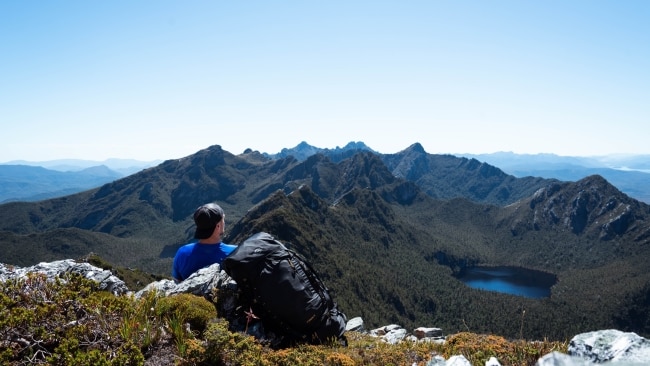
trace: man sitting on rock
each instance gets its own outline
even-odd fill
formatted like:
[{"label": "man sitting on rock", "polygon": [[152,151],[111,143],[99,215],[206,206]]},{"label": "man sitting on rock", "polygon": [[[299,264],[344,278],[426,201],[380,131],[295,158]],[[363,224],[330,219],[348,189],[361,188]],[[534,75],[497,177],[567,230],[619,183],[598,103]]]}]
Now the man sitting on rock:
[{"label": "man sitting on rock", "polygon": [[237,246],[223,243],[222,239],[225,232],[225,215],[223,209],[218,205],[214,203],[209,203],[199,207],[195,212],[193,216],[196,225],[196,229],[194,237],[197,241],[182,246],[178,250],[174,258],[172,269],[172,277],[176,283],[183,281],[193,273],[200,269],[216,263],[221,263]]}]

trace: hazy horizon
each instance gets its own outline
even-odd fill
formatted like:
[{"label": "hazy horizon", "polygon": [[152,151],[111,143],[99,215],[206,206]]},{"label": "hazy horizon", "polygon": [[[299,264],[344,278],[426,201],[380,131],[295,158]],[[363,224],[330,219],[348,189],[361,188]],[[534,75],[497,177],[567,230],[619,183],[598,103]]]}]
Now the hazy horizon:
[{"label": "hazy horizon", "polygon": [[[560,159],[581,158],[605,161],[609,159],[612,160],[642,157],[649,157],[650,154],[615,154],[584,156],[579,156],[559,155],[552,153],[518,154],[511,151],[498,151],[489,153],[440,153],[458,156],[492,156],[507,155],[511,154],[520,157],[542,157],[547,156]],[[161,162],[169,159],[161,159],[141,160],[133,158],[122,158],[108,157],[110,158],[98,160],[94,159],[72,158],[67,158],[43,160],[31,160],[19,159],[8,161],[0,162],[1,165],[24,162],[35,164],[39,163],[70,162],[78,161],[83,162],[92,162],[101,163],[113,161],[120,162],[126,162],[131,161],[141,163],[152,163]],[[280,153],[284,149],[293,149],[300,144],[295,144],[297,145],[284,147],[278,151],[272,152],[260,151],[254,148],[250,149],[272,155]],[[316,146],[306,141],[301,141],[300,143],[305,142],[311,146],[318,148],[330,149],[343,148],[346,144],[339,146]],[[368,148],[383,154],[387,154],[380,151],[364,143]],[[406,150],[411,144],[398,151]],[[240,154],[223,149],[235,155]],[[439,154],[430,152],[425,150],[428,154]],[[193,155],[202,149],[189,154]],[[364,142],[362,141],[349,141],[352,142]]]}]

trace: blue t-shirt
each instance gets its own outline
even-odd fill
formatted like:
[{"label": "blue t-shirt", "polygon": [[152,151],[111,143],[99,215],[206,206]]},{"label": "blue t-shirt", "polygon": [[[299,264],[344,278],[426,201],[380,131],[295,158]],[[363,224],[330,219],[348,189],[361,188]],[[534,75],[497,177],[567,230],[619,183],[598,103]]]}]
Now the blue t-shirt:
[{"label": "blue t-shirt", "polygon": [[172,270],[172,277],[178,281],[183,281],[193,273],[200,269],[211,265],[215,263],[221,263],[237,246],[223,243],[215,244],[201,244],[194,242],[185,245],[179,248],[174,258]]}]

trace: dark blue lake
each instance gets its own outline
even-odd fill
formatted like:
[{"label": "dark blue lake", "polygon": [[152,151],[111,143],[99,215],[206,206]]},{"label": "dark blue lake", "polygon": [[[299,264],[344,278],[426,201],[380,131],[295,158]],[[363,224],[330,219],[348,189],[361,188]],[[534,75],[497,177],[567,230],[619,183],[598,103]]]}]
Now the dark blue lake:
[{"label": "dark blue lake", "polygon": [[557,281],[557,277],[549,273],[517,267],[502,267],[475,267],[462,269],[457,278],[470,287],[483,290],[500,292],[530,298],[541,298],[550,297],[551,292],[551,288]]}]

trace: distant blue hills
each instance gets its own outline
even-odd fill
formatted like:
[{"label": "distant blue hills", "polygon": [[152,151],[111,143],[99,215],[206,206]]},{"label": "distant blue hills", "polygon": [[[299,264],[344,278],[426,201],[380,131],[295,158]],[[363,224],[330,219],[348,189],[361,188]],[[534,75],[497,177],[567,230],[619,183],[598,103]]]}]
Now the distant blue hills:
[{"label": "distant blue hills", "polygon": [[161,163],[163,160],[146,161],[142,161],[131,159],[122,159],[113,158],[102,161],[77,159],[61,159],[45,161],[37,161],[15,160],[0,164],[0,168],[4,165],[20,165],[42,167],[51,170],[63,172],[74,172],[83,170],[91,167],[104,166],[113,171],[121,174],[125,176],[135,173],[145,168],[155,166]]},{"label": "distant blue hills", "polygon": [[0,204],[12,201],[36,201],[69,195],[97,187],[134,173],[148,167],[157,165],[161,161],[151,162],[145,162],[133,160],[111,159],[101,162],[85,160],[71,160],[67,159],[39,162],[17,161],[0,164]]},{"label": "distant blue hills", "polygon": [[[0,203],[12,201],[35,201],[63,196],[94,188],[159,164],[163,161],[141,161],[129,159],[110,159],[103,161],[69,159],[37,162],[25,161],[12,161],[0,165]],[[594,157],[582,157],[560,156],[552,154],[516,154],[509,151],[487,154],[452,154],[459,157],[473,158],[498,168],[508,174],[518,177],[530,176],[557,179],[563,181],[577,181],[588,176],[596,174],[601,176],[624,193],[633,198],[646,203],[650,203],[650,155],[614,155]],[[315,154],[326,152],[332,157],[334,152],[344,158],[356,151],[362,150],[378,153],[362,142],[351,142],[344,146],[331,149],[315,147],[304,141],[292,148],[284,148],[277,154],[262,153],[266,158],[277,159],[292,156],[299,160],[303,160]]]},{"label": "distant blue hills", "polygon": [[499,168],[506,173],[518,177],[532,176],[546,178],[552,178],[564,181],[577,181],[590,175],[599,175],[630,197],[646,203],[650,203],[650,155],[616,155],[592,157],[580,157],[560,156],[552,154],[517,154],[510,152],[497,152],[499,153],[473,155],[469,154],[456,155],[460,157],[474,158]]}]

